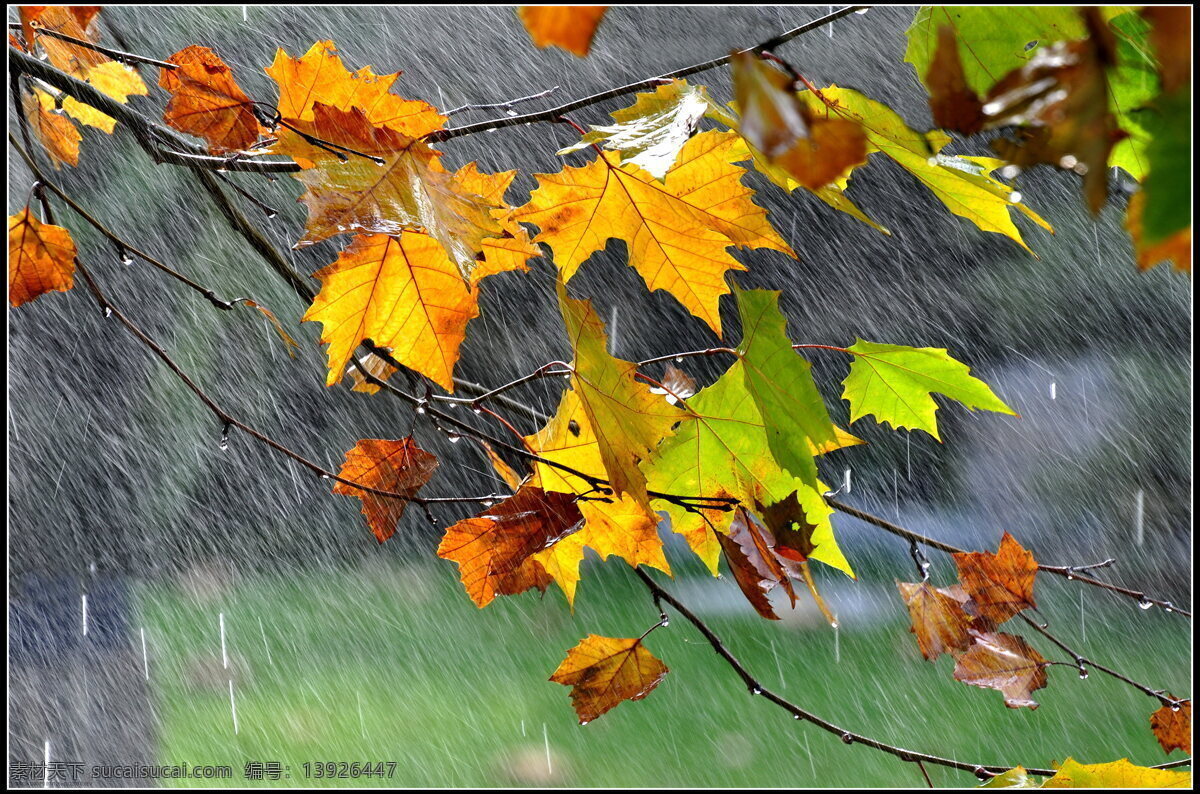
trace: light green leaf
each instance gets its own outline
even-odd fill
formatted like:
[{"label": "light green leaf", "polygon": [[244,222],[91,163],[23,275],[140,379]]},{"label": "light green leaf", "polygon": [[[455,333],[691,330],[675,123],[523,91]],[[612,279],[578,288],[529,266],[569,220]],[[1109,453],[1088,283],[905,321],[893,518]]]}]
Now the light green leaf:
[{"label": "light green leaf", "polygon": [[956,400],[968,407],[1013,415],[1018,415],[995,395],[987,384],[971,375],[966,365],[950,357],[945,349],[911,347],[873,343],[859,339],[847,350],[856,356],[844,384],[843,398],[850,402],[851,422],[872,413],[880,423],[888,423],[897,429],[905,428],[924,430],[940,441],[935,414],[938,407],[931,394],[935,392]]}]

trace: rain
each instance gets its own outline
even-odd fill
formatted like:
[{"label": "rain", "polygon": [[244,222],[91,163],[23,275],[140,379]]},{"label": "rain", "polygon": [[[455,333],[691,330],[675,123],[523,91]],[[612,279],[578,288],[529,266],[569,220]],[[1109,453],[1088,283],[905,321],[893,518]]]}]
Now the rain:
[{"label": "rain", "polygon": [[[1020,632],[1055,665],[1034,709],[1006,709],[1000,694],[953,681],[951,659],[922,660],[895,582],[919,581],[909,543],[868,520],[835,512],[832,525],[857,578],[814,563],[813,575],[836,620],[832,628],[802,587],[796,608],[778,601],[779,622],[760,619],[729,574],[712,578],[679,537],[662,528],[674,576],[649,575],[716,632],[760,687],[839,727],[835,734],[756,695],[678,609],[645,642],[671,670],[656,690],[581,727],[565,688],[546,679],[583,636],[637,637],[660,619],[660,607],[629,565],[588,554],[573,610],[555,586],[475,606],[437,547],[445,527],[474,512],[469,504],[412,506],[386,544],[366,529],[358,499],[330,493],[332,483],[217,416],[77,278],[74,290],[46,295],[9,313],[9,784],[20,786],[889,787],[976,785],[971,772],[905,762],[854,737],[974,764],[1047,767],[1054,761],[1168,763],[1147,722],[1160,700],[1111,675],[1077,673],[1072,658],[1031,628]],[[857,340],[947,349],[1015,409],[1017,418],[939,401],[941,440],[860,420],[849,429],[868,442],[819,460],[832,500],[961,549],[994,551],[1006,531],[1051,566],[1116,562],[1085,574],[1143,597],[1087,586],[1075,574],[1039,576],[1034,622],[1089,659],[1152,689],[1191,698],[1191,620],[1163,605],[1191,605],[1191,279],[1165,265],[1139,272],[1122,221],[1134,180],[1113,171],[1108,206],[1091,216],[1077,174],[1044,166],[1020,171],[1011,186],[1056,229],[1052,235],[1014,212],[1021,234],[1037,256],[954,215],[892,161],[877,157],[855,173],[848,194],[889,236],[799,191],[788,195],[751,169],[743,179],[797,255],[738,249],[740,287],[778,290],[793,342],[847,347]],[[268,248],[305,278],[335,260],[345,238],[294,248],[306,225],[301,185],[288,174],[220,173],[219,185],[260,236],[257,248],[234,228],[189,168],[153,163],[121,123],[111,136],[86,127],[78,167],[38,168],[116,234],[226,300],[247,296],[271,311],[298,345],[295,355],[262,313],[241,305],[227,312],[112,243],[49,196],[106,296],[230,415],[332,473],[359,439],[414,439],[442,462],[422,497],[506,493],[483,448],[400,400],[328,386],[319,324],[300,322],[308,305],[262,255]],[[755,45],[836,7],[611,7],[586,58],[533,46],[512,7],[291,6],[104,7],[102,43],[158,59],[194,44],[215,48],[249,96],[271,103],[277,87],[263,71],[279,48],[296,56],[329,38],[348,67],[403,73],[393,90],[445,108],[523,103],[454,113],[451,127],[548,108]],[[487,280],[454,375],[487,391],[570,356],[549,259]],[[776,51],[814,84],[849,86],[896,109],[915,130],[931,128],[927,95],[903,54],[913,8],[875,7],[784,43]],[[725,344],[664,291],[649,293],[616,239],[582,266],[570,287],[606,320],[611,353],[630,362],[688,352]],[[590,150],[555,155],[579,136],[565,124],[528,124],[454,138],[440,145],[448,169],[475,161],[484,172],[519,170],[506,199],[522,205],[539,175],[590,161]],[[553,414],[566,381],[544,376],[506,393],[525,407],[505,415],[527,435]],[[805,350],[835,423],[846,427],[846,356]],[[9,144],[9,214],[21,212],[36,178]],[[151,96],[130,98],[128,107],[159,123],[165,102],[154,67],[139,67]],[[675,363],[703,388],[728,367],[728,358],[690,357]],[[602,124],[633,99],[624,95],[570,113],[579,125]],[[722,104],[732,98],[726,67],[689,76]],[[950,556],[927,548],[929,577],[941,587],[956,579]],[[494,433],[499,426],[464,403],[436,402],[450,415]],[[953,140],[946,154],[988,155],[987,133]],[[419,375],[399,371],[391,381],[413,395],[427,393]],[[722,300],[727,341],[741,338],[732,299]],[[155,765],[196,774],[139,776]]]}]

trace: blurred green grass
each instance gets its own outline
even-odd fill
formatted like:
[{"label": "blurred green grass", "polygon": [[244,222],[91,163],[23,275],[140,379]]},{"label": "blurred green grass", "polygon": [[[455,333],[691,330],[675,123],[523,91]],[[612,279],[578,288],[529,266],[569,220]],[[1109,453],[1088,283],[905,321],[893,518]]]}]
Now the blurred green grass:
[{"label": "blurred green grass", "polygon": [[[624,565],[608,564],[588,571],[573,615],[557,591],[501,599],[480,611],[465,597],[450,565],[377,564],[362,569],[247,577],[201,593],[177,583],[145,585],[138,596],[150,650],[150,678],[159,727],[159,763],[229,764],[240,783],[246,761],[282,762],[291,778],[247,785],[517,786],[922,786],[918,768],[864,747],[846,744],[749,694],[695,631],[678,616],[646,641],[672,672],[646,700],[622,705],[586,727],[577,726],[566,688],[546,681],[567,650],[587,633],[636,637],[658,618],[644,590]],[[1086,763],[1128,758],[1143,765],[1167,761],[1147,726],[1156,701],[1095,672],[1084,682],[1069,667],[1050,668],[1050,687],[1037,692],[1038,710],[1006,710],[999,693],[954,683],[948,657],[930,665],[919,657],[899,600],[893,599],[882,622],[844,618],[835,655],[833,632],[826,626],[792,626],[764,621],[748,610],[709,616],[709,623],[766,686],[844,727],[902,746],[977,762],[1043,765],[1070,755]],[[1190,693],[1188,624],[1089,592],[1086,653],[1147,683]],[[1065,640],[1079,642],[1078,587],[1054,582],[1042,586],[1043,613]],[[306,779],[304,762],[396,761],[394,778]],[[224,613],[240,731],[235,737],[217,622]],[[928,767],[935,785],[973,786],[970,774]],[[663,582],[670,589],[732,586],[731,581]],[[1028,637],[1049,658],[1058,658],[1040,637]],[[212,785],[203,781],[163,781],[169,785]]]}]

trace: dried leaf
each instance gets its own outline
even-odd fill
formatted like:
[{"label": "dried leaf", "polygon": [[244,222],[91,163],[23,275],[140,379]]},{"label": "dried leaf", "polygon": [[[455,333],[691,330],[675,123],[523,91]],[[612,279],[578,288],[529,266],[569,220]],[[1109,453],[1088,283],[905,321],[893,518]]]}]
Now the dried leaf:
[{"label": "dried leaf", "polygon": [[639,700],[647,696],[662,680],[668,671],[667,667],[644,647],[641,638],[612,638],[595,635],[589,635],[570,651],[549,680],[572,688],[570,695],[581,725],[588,723],[626,700]]},{"label": "dried leaf", "polygon": [[161,70],[159,84],[172,95],[163,117],[167,124],[177,129],[204,139],[210,151],[217,154],[247,149],[259,138],[259,125],[253,111],[253,103],[236,83],[228,66],[210,48],[192,45],[172,55],[168,60],[180,67],[174,70]]},{"label": "dried leaf", "polygon": [[682,401],[694,395],[698,388],[695,380],[685,372],[672,364],[668,364],[665,369],[665,374],[659,381],[663,388],[651,387],[650,392],[661,395],[672,405],[678,405]]},{"label": "dried leaf", "polygon": [[928,582],[912,583],[896,582],[901,596],[908,609],[911,623],[910,631],[916,636],[922,655],[931,662],[943,654],[953,654],[967,649],[972,641],[968,631],[971,620],[959,600],[943,590],[932,587]]},{"label": "dried leaf", "polygon": [[1004,694],[1006,707],[1013,708],[1027,707],[1035,710],[1039,705],[1032,697],[1032,692],[1048,685],[1045,670],[1049,663],[1019,636],[1004,633],[972,632],[972,643],[966,652],[957,656],[953,678],[969,685],[998,690]]},{"label": "dried leaf", "polygon": [[[373,353],[367,353],[358,359],[368,372],[374,377],[385,381],[398,370],[381,357]],[[381,387],[373,383],[366,378],[356,365],[352,363],[346,368],[346,374],[350,376],[353,383],[352,391],[369,394],[376,394]]]},{"label": "dried leaf", "polygon": [[48,59],[55,68],[80,79],[85,79],[89,69],[111,60],[101,53],[48,35],[37,35],[38,28],[56,32],[90,43],[97,43],[99,38],[93,27],[94,18],[101,11],[101,6],[35,6],[26,8],[38,10],[36,13],[22,12],[23,28],[26,32],[27,42],[34,43],[28,31],[33,30],[38,45],[45,51]]},{"label": "dried leaf", "polygon": [[934,125],[940,128],[960,131],[966,134],[972,134],[981,130],[984,124],[983,103],[975,92],[968,86],[959,51],[955,29],[949,25],[941,25],[938,30],[937,46],[925,78],[930,97],[929,101]]},{"label": "dried leaf", "polygon": [[1182,702],[1175,708],[1165,704],[1151,715],[1150,724],[1156,738],[1166,754],[1178,749],[1188,754],[1191,754],[1191,736],[1192,730],[1191,719],[1192,703],[1190,699]]},{"label": "dried leaf", "polygon": [[1033,590],[1038,567],[1033,555],[1019,544],[1009,533],[1005,532],[996,553],[984,552],[957,553],[952,555],[958,568],[960,581],[981,617],[999,625],[1024,609],[1036,607]]},{"label": "dried leaf", "polygon": [[22,211],[9,217],[9,298],[11,306],[17,307],[51,291],[66,291],[72,289],[76,247],[67,229],[54,225],[41,223],[27,207]]},{"label": "dried leaf", "polygon": [[588,56],[593,37],[606,11],[608,6],[523,6],[518,8],[518,14],[535,45],[541,48],[557,46],[580,57]]},{"label": "dried leaf", "polygon": [[[435,456],[421,449],[411,437],[398,440],[374,439],[361,439],[346,455],[345,462],[338,473],[340,477],[379,490],[412,497],[429,481],[439,462]],[[333,493],[353,496],[362,500],[362,512],[370,529],[381,544],[394,534],[408,503],[406,500],[375,494],[341,482],[334,482]]]},{"label": "dried leaf", "polygon": [[796,598],[789,576],[774,551],[774,539],[766,529],[757,523],[744,508],[738,507],[726,533],[717,533],[717,538],[736,581],[749,602],[764,619],[779,620],[771,605],[767,594],[776,587],[783,587],[794,607]]}]

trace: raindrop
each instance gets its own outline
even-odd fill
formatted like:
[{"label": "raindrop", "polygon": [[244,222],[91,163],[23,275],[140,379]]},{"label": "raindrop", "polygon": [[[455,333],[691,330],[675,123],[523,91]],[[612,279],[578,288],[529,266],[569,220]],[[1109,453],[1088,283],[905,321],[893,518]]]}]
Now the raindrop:
[{"label": "raindrop", "polygon": [[451,432],[447,433],[447,437],[450,443],[457,443],[461,439],[461,435]]},{"label": "raindrop", "polygon": [[665,617],[662,620],[660,625],[663,627],[667,627],[671,624],[669,618]]},{"label": "raindrop", "polygon": [[988,116],[993,116],[999,113],[1003,106],[997,102],[990,102],[983,105],[982,112]]},{"label": "raindrop", "polygon": [[510,108],[505,111],[506,115],[512,117],[519,115],[518,112]]},{"label": "raindrop", "polygon": [[854,737],[848,732],[844,732],[841,736],[841,740],[848,745],[853,743]]},{"label": "raindrop", "polygon": [[223,428],[219,444],[219,449],[222,451],[226,451],[229,446],[229,438],[230,426],[227,422]]},{"label": "raindrop", "polygon": [[794,720],[800,720],[802,719],[801,715],[797,714],[796,713],[793,717]]},{"label": "raindrop", "polygon": [[1018,166],[1012,165],[1008,165],[999,170],[1000,176],[1005,179],[1013,179],[1020,175],[1021,170]]},{"label": "raindrop", "polygon": [[578,723],[581,727],[585,726],[590,722],[587,720],[582,720]]},{"label": "raindrop", "polygon": [[1072,169],[1077,165],[1078,161],[1076,157],[1070,154],[1068,154],[1059,159],[1059,167],[1065,169]]},{"label": "raindrop", "polygon": [[1020,203],[1023,197],[1019,191],[1013,191],[1010,195],[1009,199],[1011,203],[1015,204]]},{"label": "raindrop", "polygon": [[1081,667],[1079,670],[1079,677],[1081,680],[1085,680],[1089,677],[1089,673],[1086,669]]},{"label": "raindrop", "polygon": [[870,9],[868,8],[863,8],[853,12],[857,15],[863,15],[867,14]]},{"label": "raindrop", "polygon": [[121,264],[125,266],[129,266],[133,264],[133,259],[127,250],[122,249],[120,253],[120,260]]},{"label": "raindrop", "polygon": [[757,686],[753,686],[750,690],[752,695],[762,695],[762,689]]},{"label": "raindrop", "polygon": [[1173,603],[1168,601],[1164,603],[1163,607],[1162,607],[1164,611],[1169,613],[1174,611]]},{"label": "raindrop", "polygon": [[329,474],[322,473],[321,475],[320,473],[320,478],[326,480],[331,479]]},{"label": "raindrop", "polygon": [[273,219],[277,217],[278,213],[276,211],[272,210],[266,213],[266,217],[269,219]]},{"label": "raindrop", "polygon": [[991,779],[992,775],[988,772],[984,768],[980,766],[975,768],[974,773],[977,778],[981,780],[987,780]]},{"label": "raindrop", "polygon": [[103,310],[103,317],[107,319],[112,316],[112,311],[111,307],[105,306]]},{"label": "raindrop", "polygon": [[684,356],[676,356],[675,359],[675,363],[678,364],[682,364],[684,360]]},{"label": "raindrop", "polygon": [[472,409],[474,414],[477,415],[481,415],[483,412],[482,408],[481,408],[477,406],[473,406]]},{"label": "raindrop", "polygon": [[1181,705],[1177,702],[1170,704],[1170,708],[1172,712],[1179,712],[1181,709]]},{"label": "raindrop", "polygon": [[1148,610],[1154,605],[1151,601],[1143,597],[1138,601],[1138,607],[1143,610]]}]

